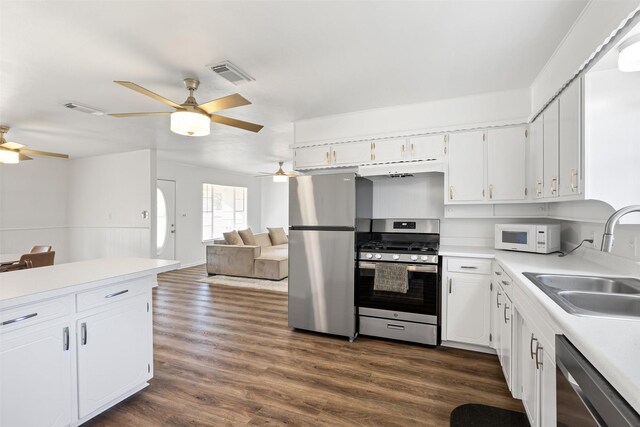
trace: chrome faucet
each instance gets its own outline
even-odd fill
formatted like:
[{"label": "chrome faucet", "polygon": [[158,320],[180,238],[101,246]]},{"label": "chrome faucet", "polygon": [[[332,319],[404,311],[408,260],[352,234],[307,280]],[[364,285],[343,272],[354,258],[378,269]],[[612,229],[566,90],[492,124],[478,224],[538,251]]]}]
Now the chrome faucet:
[{"label": "chrome faucet", "polygon": [[629,213],[636,212],[640,212],[640,205],[631,205],[618,210],[611,215],[607,221],[605,227],[601,248],[601,252],[611,252],[614,240],[614,229],[620,218],[624,216]]}]

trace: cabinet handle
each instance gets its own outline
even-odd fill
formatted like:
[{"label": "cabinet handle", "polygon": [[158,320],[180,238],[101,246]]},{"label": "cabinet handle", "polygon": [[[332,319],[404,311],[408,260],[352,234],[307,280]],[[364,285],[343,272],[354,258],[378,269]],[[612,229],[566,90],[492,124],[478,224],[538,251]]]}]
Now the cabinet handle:
[{"label": "cabinet handle", "polygon": [[509,286],[510,284],[509,282],[505,280],[501,280],[502,284],[506,286]]},{"label": "cabinet handle", "polygon": [[8,320],[1,323],[0,326],[3,326],[15,323],[29,319],[34,317],[38,315],[38,313],[31,313],[31,314]]},{"label": "cabinet handle", "polygon": [[405,330],[405,327],[401,325],[387,324],[387,328],[389,329],[398,330]]},{"label": "cabinet handle", "polygon": [[330,164],[330,155],[328,150],[326,153],[325,160],[327,164]]},{"label": "cabinet handle", "polygon": [[489,186],[489,199],[492,199],[493,197],[493,186],[491,183]]},{"label": "cabinet handle", "polygon": [[553,177],[551,180],[551,191],[553,195],[555,195],[557,191],[557,181],[558,181],[557,177]]},{"label": "cabinet handle", "polygon": [[535,338],[533,333],[531,334],[530,343],[530,354],[532,361],[534,358],[534,353],[533,344],[535,340],[536,344],[537,344],[537,338]]},{"label": "cabinet handle", "polygon": [[68,346],[70,345],[69,340],[69,327],[64,327],[63,330],[63,351],[68,351],[70,347]]},{"label": "cabinet handle", "polygon": [[452,280],[450,277],[448,280],[449,292],[450,295],[452,292]]},{"label": "cabinet handle", "polygon": [[401,156],[403,159],[405,154],[405,150],[406,148],[404,142],[401,146]]},{"label": "cabinet handle", "polygon": [[447,148],[448,136],[446,135],[444,135],[444,155],[448,154],[447,153]]},{"label": "cabinet handle", "polygon": [[127,289],[125,290],[124,290],[111,294],[105,296],[106,299],[112,298],[123,294],[128,293],[128,289]]},{"label": "cabinet handle", "polygon": [[499,301],[499,296],[503,294],[499,291],[497,291],[496,298],[496,302],[497,308],[500,308],[501,305]]},{"label": "cabinet handle", "polygon": [[81,345],[86,345],[87,343],[87,328],[86,323],[83,322],[81,325]]},{"label": "cabinet handle", "polygon": [[502,273],[498,271],[495,271],[495,275],[500,276],[502,276]]},{"label": "cabinet handle", "polygon": [[508,322],[507,311],[509,308],[509,307],[505,302],[504,307],[504,320],[505,324]]},{"label": "cabinet handle", "polygon": [[541,197],[542,195],[542,181],[540,180],[539,179],[536,183],[536,191],[537,197]]},{"label": "cabinet handle", "polygon": [[459,267],[462,269],[477,269],[477,267],[475,266],[463,266],[465,265]]},{"label": "cabinet handle", "polygon": [[336,163],[337,161],[337,154],[335,150],[333,150],[333,162]]},{"label": "cabinet handle", "polygon": [[539,353],[542,349],[543,351],[543,347],[538,344],[540,343],[536,343],[535,357],[536,369],[540,369],[543,365],[543,361],[539,360]]},{"label": "cabinet handle", "polygon": [[450,186],[449,189],[449,196],[450,200],[453,200],[453,186]]},{"label": "cabinet handle", "polygon": [[412,142],[410,147],[411,151],[411,157],[415,156],[414,155],[414,145]]},{"label": "cabinet handle", "polygon": [[571,186],[571,191],[574,192],[576,191],[577,187],[577,179],[576,181],[577,176],[577,172],[574,168],[571,172],[570,182]]}]

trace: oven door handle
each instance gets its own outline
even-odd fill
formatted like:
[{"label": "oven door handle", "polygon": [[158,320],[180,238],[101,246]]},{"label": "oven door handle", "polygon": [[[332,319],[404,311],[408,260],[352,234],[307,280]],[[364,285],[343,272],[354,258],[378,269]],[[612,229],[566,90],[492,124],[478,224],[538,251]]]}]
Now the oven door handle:
[{"label": "oven door handle", "polygon": [[[406,270],[412,272],[419,272],[438,273],[438,265],[422,265],[406,264],[402,264],[406,266]],[[372,262],[364,262],[360,261],[358,265],[359,269],[375,269],[376,263]]]}]

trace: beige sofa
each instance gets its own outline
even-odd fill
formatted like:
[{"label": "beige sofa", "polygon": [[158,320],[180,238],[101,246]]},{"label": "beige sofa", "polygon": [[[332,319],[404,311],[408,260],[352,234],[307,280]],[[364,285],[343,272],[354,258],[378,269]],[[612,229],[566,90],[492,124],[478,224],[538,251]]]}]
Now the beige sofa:
[{"label": "beige sofa", "polygon": [[207,271],[209,275],[221,274],[222,275],[239,276],[275,280],[280,280],[288,276],[288,244],[272,245],[268,232],[254,235],[256,245],[231,245],[220,243],[207,246]]}]

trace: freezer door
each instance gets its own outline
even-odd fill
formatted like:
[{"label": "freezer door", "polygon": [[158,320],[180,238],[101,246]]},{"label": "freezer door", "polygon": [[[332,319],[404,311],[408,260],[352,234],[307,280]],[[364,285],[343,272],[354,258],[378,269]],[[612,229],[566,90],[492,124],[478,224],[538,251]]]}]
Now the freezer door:
[{"label": "freezer door", "polygon": [[290,327],[344,336],[353,337],[355,333],[354,280],[354,233],[346,231],[331,231],[291,230],[289,237],[289,268],[288,323]]},{"label": "freezer door", "polygon": [[356,215],[356,192],[355,188],[356,178],[354,173],[339,174],[291,177],[289,183],[289,223],[291,227],[302,226],[315,226],[354,227]]}]

